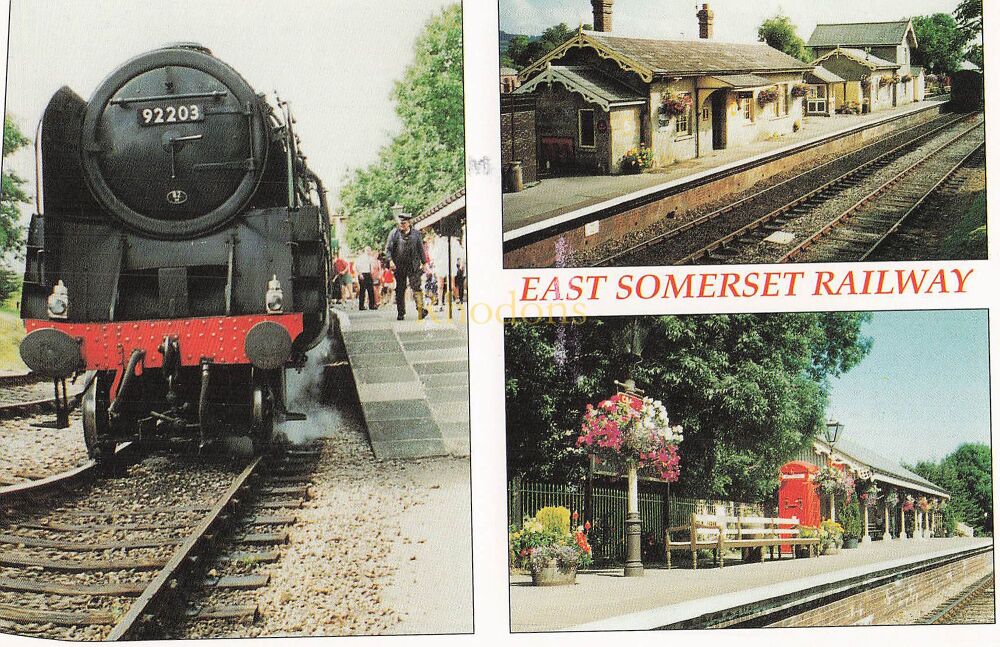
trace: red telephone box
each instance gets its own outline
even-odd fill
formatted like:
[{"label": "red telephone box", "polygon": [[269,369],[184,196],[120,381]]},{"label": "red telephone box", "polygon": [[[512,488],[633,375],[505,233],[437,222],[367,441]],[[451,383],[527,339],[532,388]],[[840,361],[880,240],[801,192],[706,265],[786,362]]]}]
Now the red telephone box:
[{"label": "red telephone box", "polygon": [[[801,461],[793,461],[782,466],[779,471],[778,515],[782,518],[797,518],[801,525],[818,527],[820,523],[820,500],[813,482],[813,475],[818,472],[819,468],[812,464]],[[788,545],[781,545],[781,552],[787,554],[791,553],[792,547]]]}]

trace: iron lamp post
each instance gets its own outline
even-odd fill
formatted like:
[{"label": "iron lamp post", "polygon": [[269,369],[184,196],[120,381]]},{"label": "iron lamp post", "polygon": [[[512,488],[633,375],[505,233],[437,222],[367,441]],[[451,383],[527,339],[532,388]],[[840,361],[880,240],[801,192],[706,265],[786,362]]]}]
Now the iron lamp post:
[{"label": "iron lamp post", "polygon": [[[844,425],[836,420],[831,419],[826,424],[824,428],[824,436],[830,448],[829,461],[829,467],[833,468],[833,460],[834,448],[839,436],[843,429]],[[831,521],[836,521],[836,505],[835,507],[836,494],[832,494],[830,501],[831,504],[830,509]]]}]

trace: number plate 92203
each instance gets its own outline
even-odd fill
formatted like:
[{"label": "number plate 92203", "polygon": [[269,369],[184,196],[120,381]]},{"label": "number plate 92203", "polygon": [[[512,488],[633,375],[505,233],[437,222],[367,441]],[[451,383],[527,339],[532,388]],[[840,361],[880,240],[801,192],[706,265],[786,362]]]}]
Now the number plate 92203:
[{"label": "number plate 92203", "polygon": [[178,123],[200,122],[204,120],[204,106],[200,104],[170,104],[159,106],[148,106],[136,109],[138,121],[141,126],[153,126]]}]

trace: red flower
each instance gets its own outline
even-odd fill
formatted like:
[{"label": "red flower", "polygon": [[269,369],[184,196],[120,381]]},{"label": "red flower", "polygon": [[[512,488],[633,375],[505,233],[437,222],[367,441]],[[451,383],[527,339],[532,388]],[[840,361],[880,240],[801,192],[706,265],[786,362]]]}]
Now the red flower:
[{"label": "red flower", "polygon": [[578,520],[579,516],[579,513],[576,511],[575,510],[572,514],[572,519],[574,522]]},{"label": "red flower", "polygon": [[585,531],[589,531],[591,528],[591,524],[588,520],[586,523],[585,521],[584,527]]}]

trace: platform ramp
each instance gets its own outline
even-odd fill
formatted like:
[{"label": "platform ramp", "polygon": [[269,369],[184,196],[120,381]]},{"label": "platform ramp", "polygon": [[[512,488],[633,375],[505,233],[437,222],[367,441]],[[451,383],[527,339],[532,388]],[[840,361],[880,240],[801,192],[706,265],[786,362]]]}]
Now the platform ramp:
[{"label": "platform ramp", "polygon": [[464,320],[448,320],[445,314],[435,313],[423,321],[417,321],[411,311],[407,320],[396,321],[394,307],[385,306],[378,310],[359,311],[352,308],[338,311],[341,333],[373,452],[378,459],[402,459],[450,455],[469,456],[469,415],[468,340]]}]

